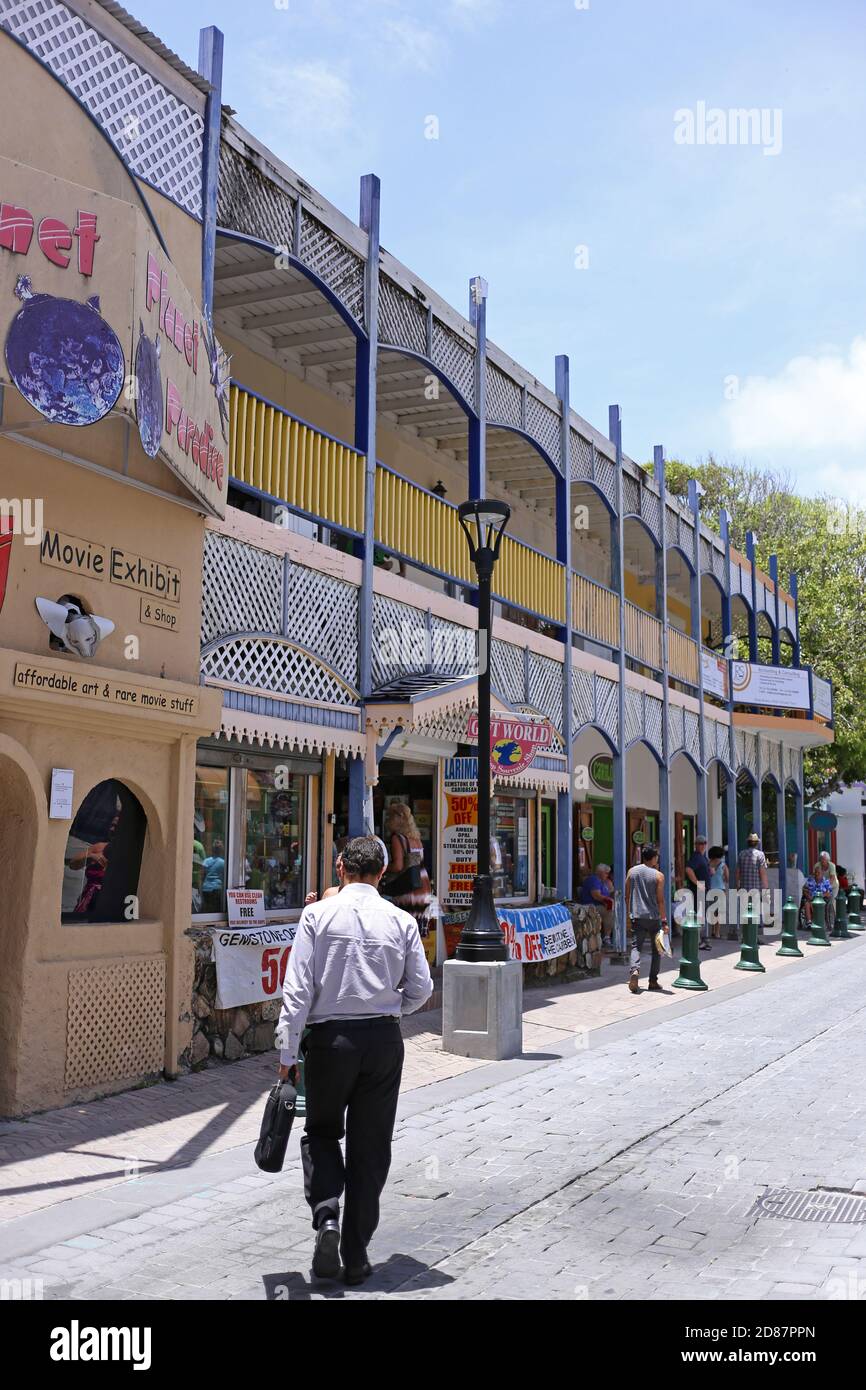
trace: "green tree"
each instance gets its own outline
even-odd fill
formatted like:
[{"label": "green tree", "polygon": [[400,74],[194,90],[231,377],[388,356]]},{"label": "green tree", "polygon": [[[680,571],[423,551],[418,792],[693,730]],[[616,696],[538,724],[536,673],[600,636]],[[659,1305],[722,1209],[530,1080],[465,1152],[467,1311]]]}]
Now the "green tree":
[{"label": "green tree", "polygon": [[860,510],[826,494],[806,498],[794,492],[792,480],[788,474],[719,460],[710,455],[693,466],[674,459],[666,464],[666,483],[670,492],[685,497],[690,476],[703,486],[702,513],[710,527],[718,528],[718,513],[723,506],[728,511],[732,545],[745,554],[747,531],[754,533],[757,564],[768,573],[771,554],[778,556],[780,584],[787,589],[789,573],[797,573],[799,589],[801,661],[834,684],[835,741],[832,745],[808,751],[806,759],[806,791],[810,800],[866,776],[866,602],[866,522]]}]

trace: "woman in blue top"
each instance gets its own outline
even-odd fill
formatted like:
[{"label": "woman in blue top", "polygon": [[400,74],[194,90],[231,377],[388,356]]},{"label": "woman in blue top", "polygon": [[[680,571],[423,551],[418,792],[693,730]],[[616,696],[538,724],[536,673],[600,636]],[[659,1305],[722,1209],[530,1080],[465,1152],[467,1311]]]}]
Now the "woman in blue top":
[{"label": "woman in blue top", "polygon": [[220,839],[213,840],[211,855],[204,859],[202,866],[203,876],[201,888],[202,906],[204,912],[221,912],[224,906],[223,895],[225,872],[224,845]]},{"label": "woman in blue top", "polygon": [[[722,893],[726,894],[729,886],[729,873],[727,864],[724,857],[724,849],[720,846],[711,846],[708,852],[708,856],[710,871],[710,880],[708,886],[708,893]],[[727,898],[714,898],[712,930],[712,936],[718,940],[721,936],[721,922],[727,918]]]}]

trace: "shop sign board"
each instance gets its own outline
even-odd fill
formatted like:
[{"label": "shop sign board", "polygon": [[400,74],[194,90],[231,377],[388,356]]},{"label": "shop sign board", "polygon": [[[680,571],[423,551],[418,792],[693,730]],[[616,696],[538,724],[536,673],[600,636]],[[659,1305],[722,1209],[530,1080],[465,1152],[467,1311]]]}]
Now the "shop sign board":
[{"label": "shop sign board", "polygon": [[443,768],[442,863],[445,883],[440,884],[440,897],[446,907],[451,909],[468,908],[472,901],[473,881],[477,872],[478,830],[478,759],[474,757],[445,758]]},{"label": "shop sign board", "polygon": [[508,947],[510,959],[526,963],[535,963],[551,960],[576,948],[574,929],[570,913],[567,907],[561,903],[524,909],[499,909],[498,914]]},{"label": "shop sign board", "polygon": [[95,424],[113,412],[127,416],[138,433],[144,453],[165,463],[212,515],[224,516],[228,476],[228,364],[202,311],[180,278],[143,213],[133,205],[0,156],[0,384],[11,385],[50,424],[79,427]]},{"label": "shop sign board", "polygon": [[808,710],[810,706],[808,669],[769,666],[745,662],[732,662],[732,680],[735,704]]},{"label": "shop sign board", "polygon": [[824,810],[819,810],[811,813],[808,820],[808,824],[813,830],[820,831],[827,831],[836,830],[838,823],[838,819],[834,813]]},{"label": "shop sign board", "polygon": [[[504,777],[522,772],[532,763],[537,752],[551,746],[553,742],[554,732],[548,720],[520,714],[512,716],[491,718],[490,760],[493,777]],[[478,714],[470,714],[467,727],[467,740],[477,744],[478,736]]]},{"label": "shop sign board", "polygon": [[109,678],[92,676],[79,668],[55,668],[18,662],[14,667],[13,685],[16,690],[33,691],[58,695],[64,698],[89,698],[116,709],[144,711],[148,713],[155,711],[187,717],[197,717],[199,710],[199,695],[183,695],[165,688],[164,682],[147,685]]},{"label": "shop sign board", "polygon": [[294,923],[263,927],[218,927],[211,929],[217,978],[216,1008],[225,1009],[279,998],[296,931]]},{"label": "shop sign board", "polygon": [[613,761],[610,754],[599,754],[592,758],[589,765],[589,777],[596,787],[606,792],[611,792],[613,788]]},{"label": "shop sign board", "polygon": [[833,719],[832,700],[832,683],[818,676],[812,672],[813,704],[814,712],[829,721]]},{"label": "shop sign board", "polygon": [[711,694],[723,700],[728,700],[728,660],[702,649],[702,675],[704,692]]}]

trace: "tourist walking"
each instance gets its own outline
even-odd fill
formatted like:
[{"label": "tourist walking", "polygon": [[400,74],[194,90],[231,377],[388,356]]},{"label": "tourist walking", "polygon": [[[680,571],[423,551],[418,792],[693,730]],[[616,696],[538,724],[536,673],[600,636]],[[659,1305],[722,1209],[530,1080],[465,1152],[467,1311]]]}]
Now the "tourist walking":
[{"label": "tourist walking", "polygon": [[[366,1249],[379,1222],[379,1203],[390,1166],[391,1146],[404,1054],[399,1018],[422,1007],[434,988],[414,917],[380,896],[377,890],[384,868],[382,845],[372,836],[352,838],[341,850],[341,889],[336,895],[303,908],[284,981],[283,1004],[276,1033],[282,1079],[296,1079],[299,1042],[305,1026],[310,1028],[305,1042],[306,1124],[301,1146],[305,1191],[316,1233],[313,1274],[336,1279],[342,1268],[347,1284],[360,1284],[371,1272]],[[341,1230],[339,1205],[345,1194]],[[339,1142],[346,1135],[345,1160]]]},{"label": "tourist walking", "polygon": [[725,857],[724,846],[711,846],[708,851],[710,873],[709,892],[714,895],[712,914],[712,936],[716,939],[721,938],[721,922],[728,923],[728,898],[729,872]]},{"label": "tourist walking", "polygon": [[707,855],[707,836],[699,833],[694,840],[695,848],[685,867],[686,885],[692,894],[696,919],[700,924],[700,950],[711,950],[709,938],[709,926],[706,920],[706,894],[710,885],[711,873],[709,859]]},{"label": "tourist walking", "polygon": [[661,957],[655,939],[658,931],[667,926],[664,874],[658,868],[658,849],[645,845],[641,852],[641,864],[632,867],[626,875],[625,890],[626,915],[633,933],[628,986],[631,992],[638,993],[641,951],[648,936],[651,944],[651,957],[648,988],[651,992],[661,990],[658,978]]},{"label": "tourist walking", "polygon": [[736,889],[758,894],[757,902],[758,938],[760,942],[763,925],[763,895],[768,888],[767,860],[761,848],[758,834],[753,831],[748,835],[746,848],[741,851],[737,859],[736,872]]}]

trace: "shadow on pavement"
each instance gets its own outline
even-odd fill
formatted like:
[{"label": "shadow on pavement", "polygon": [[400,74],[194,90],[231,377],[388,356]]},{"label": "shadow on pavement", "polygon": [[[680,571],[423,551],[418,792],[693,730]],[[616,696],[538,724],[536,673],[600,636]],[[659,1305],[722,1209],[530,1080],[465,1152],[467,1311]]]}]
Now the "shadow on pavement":
[{"label": "shadow on pavement", "polygon": [[385,1261],[374,1266],[371,1276],[361,1285],[348,1287],[340,1280],[326,1280],[296,1271],[262,1275],[266,1299],[270,1301],[309,1301],[313,1295],[329,1299],[342,1299],[355,1293],[382,1294],[402,1291],[410,1283],[413,1291],[421,1289],[442,1288],[454,1282],[452,1276],[440,1272],[409,1255],[396,1252]]}]

